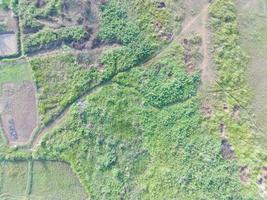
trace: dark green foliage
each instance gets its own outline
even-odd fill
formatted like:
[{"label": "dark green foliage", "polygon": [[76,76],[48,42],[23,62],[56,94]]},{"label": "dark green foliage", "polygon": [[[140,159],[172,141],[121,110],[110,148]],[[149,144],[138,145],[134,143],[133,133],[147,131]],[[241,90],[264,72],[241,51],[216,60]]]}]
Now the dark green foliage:
[{"label": "dark green foliage", "polygon": [[[42,28],[42,25],[36,20],[39,18],[47,18],[48,16],[52,16],[59,15],[61,12],[63,0],[52,0],[46,1],[45,5],[46,6],[41,8],[37,8],[34,2],[27,1],[25,0],[21,0],[19,6],[16,10],[19,15],[21,19],[22,27],[24,32],[36,32]],[[15,2],[15,0],[11,1]]]},{"label": "dark green foliage", "polygon": [[133,77],[131,78],[128,77],[128,73],[123,73],[116,77],[115,81],[124,85],[133,87],[142,93],[145,98],[147,103],[151,105],[159,108],[175,103],[184,101],[196,94],[198,86],[200,79],[198,74],[188,75],[183,67],[183,51],[182,47],[177,45],[163,56],[160,62],[148,69],[146,68],[137,68],[133,70]]},{"label": "dark green foliage", "polygon": [[[257,197],[243,194],[237,173],[238,169],[234,162],[227,161],[222,158],[220,142],[203,123],[203,119],[199,109],[199,100],[196,95],[200,80],[198,72],[192,75],[186,73],[183,55],[185,50],[179,45],[174,45],[162,56],[152,64],[134,67],[144,62],[160,46],[140,23],[130,19],[128,13],[120,6],[121,1],[110,0],[103,8],[103,21],[100,27],[99,37],[104,40],[120,43],[121,47],[105,53],[101,56],[101,61],[105,68],[101,70],[79,66],[74,57],[69,55],[34,59],[32,63],[39,94],[39,104],[44,123],[48,122],[68,105],[73,103],[82,94],[96,88],[88,96],[72,106],[65,119],[60,125],[45,136],[34,156],[37,159],[63,160],[70,163],[89,195],[89,199],[181,199],[230,200],[257,199]],[[219,30],[223,23],[233,19],[230,14],[221,19],[211,13],[214,24]],[[217,64],[221,62],[220,58],[228,58],[223,51],[222,57],[218,54]],[[110,85],[101,85],[109,80]],[[230,50],[228,44],[222,47]]]},{"label": "dark green foliage", "polygon": [[26,38],[24,46],[24,49],[26,53],[34,52],[37,49],[44,49],[48,48],[55,43],[59,45],[64,42],[66,44],[70,44],[71,42],[75,42],[80,41],[85,38],[86,34],[82,26],[76,27],[68,27],[53,31],[51,30],[47,30],[41,31]]},{"label": "dark green foliage", "polygon": [[118,2],[112,0],[106,5],[102,9],[103,11],[102,22],[100,27],[99,36],[102,40],[115,41],[124,45],[122,48],[114,50],[103,55],[101,62],[105,65],[107,69],[103,79],[108,79],[113,76],[117,72],[124,71],[129,69],[138,64],[154,53],[159,44],[145,36],[145,32],[141,30],[137,23],[132,21],[128,18],[127,14],[119,4]]},{"label": "dark green foliage", "polygon": [[[67,106],[75,101],[83,94],[90,91],[94,87],[97,85],[103,84],[112,79],[116,74],[130,69],[139,64],[149,57],[156,50],[157,46],[154,41],[145,37],[145,34],[140,32],[128,42],[124,42],[123,46],[104,53],[101,56],[101,62],[105,69],[99,70],[98,68],[90,66],[79,66],[73,56],[68,55],[61,58],[57,56],[51,57],[33,59],[32,66],[38,88],[39,96],[39,107],[40,113],[45,124],[49,122],[63,110]],[[41,31],[31,36],[26,40],[25,51],[33,51],[37,48],[42,48],[52,42],[58,42],[62,40],[79,40],[83,38],[84,34],[82,27],[78,29],[75,26],[70,28],[65,28],[50,32],[45,31]],[[102,30],[105,29],[105,34],[112,35],[117,38],[121,32],[118,31],[113,34],[113,29],[108,28],[108,23],[105,23],[105,17],[110,18],[104,15],[103,19]],[[129,19],[124,15],[119,16],[123,18],[123,23],[127,23],[130,27],[136,27],[138,30],[138,25]],[[117,8],[112,6],[116,5],[111,3],[106,5],[105,9],[115,9],[122,10],[116,3]],[[117,20],[120,24],[121,19],[118,17],[113,20]],[[105,35],[102,39],[108,39]],[[66,76],[68,78],[61,78]]]},{"label": "dark green foliage", "polygon": [[123,44],[127,44],[135,40],[135,38],[139,36],[140,32],[140,30],[138,26],[132,22],[129,22],[128,18],[127,13],[126,11],[122,9],[116,1],[112,0],[113,1],[109,1],[107,5],[103,6],[102,11],[102,17],[101,26],[99,34],[99,37],[103,39],[117,41]]}]

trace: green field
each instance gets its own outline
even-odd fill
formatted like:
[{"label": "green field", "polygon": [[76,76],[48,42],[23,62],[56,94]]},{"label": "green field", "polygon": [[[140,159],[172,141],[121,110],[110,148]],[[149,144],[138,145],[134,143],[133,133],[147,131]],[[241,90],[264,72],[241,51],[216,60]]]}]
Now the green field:
[{"label": "green field", "polygon": [[20,83],[27,80],[32,81],[32,77],[33,79],[31,68],[27,61],[21,60],[17,60],[19,61],[12,61],[0,62],[0,92],[1,94],[2,86],[3,84],[8,83]]},{"label": "green field", "polygon": [[260,148],[267,149],[267,137],[266,133],[267,129],[267,121],[266,117],[267,113],[267,93],[266,89],[267,61],[267,40],[266,42],[267,34],[267,2],[263,0],[258,0],[253,3],[246,2],[248,6],[241,6],[239,1],[239,13],[240,25],[242,48],[243,46],[250,58],[248,69],[248,77],[249,83],[253,91],[253,95],[252,102],[250,108],[251,111],[255,120],[257,130],[258,140],[258,144]]},{"label": "green field", "polygon": [[54,199],[63,200],[86,200],[86,195],[78,180],[73,173],[68,165],[64,163],[54,162],[48,162],[34,161],[33,168],[29,167],[28,163],[24,161],[19,162],[2,162],[1,164],[0,195],[0,199],[7,200],[56,200]]}]

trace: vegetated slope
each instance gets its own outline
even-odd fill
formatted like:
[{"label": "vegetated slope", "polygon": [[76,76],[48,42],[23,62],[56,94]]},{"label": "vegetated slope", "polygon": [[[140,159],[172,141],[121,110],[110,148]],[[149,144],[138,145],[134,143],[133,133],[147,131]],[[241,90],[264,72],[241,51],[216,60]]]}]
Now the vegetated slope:
[{"label": "vegetated slope", "polygon": [[[195,96],[199,83],[199,77],[198,73],[187,74],[184,61],[184,50],[180,45],[176,44],[163,54],[157,62],[144,68],[139,67],[131,69],[114,76],[110,85],[105,86],[91,94],[84,100],[72,106],[67,118],[62,124],[43,139],[39,148],[35,153],[35,158],[50,159],[57,159],[69,162],[80,178],[90,197],[94,199],[116,199],[120,198],[131,199],[236,199],[258,199],[255,195],[250,193],[244,194],[237,175],[237,167],[234,162],[226,161],[221,154],[221,144],[214,135],[210,133],[208,128],[202,125],[203,120],[199,107],[199,99]],[[105,35],[111,37],[114,33],[110,29],[106,29]],[[115,5],[112,1],[105,6],[107,10]],[[124,63],[117,62],[117,67],[121,67]],[[123,40],[127,41],[127,37],[120,35]],[[106,59],[115,58],[109,54]],[[114,62],[108,62],[107,67]],[[116,56],[118,60],[121,55]]]}]

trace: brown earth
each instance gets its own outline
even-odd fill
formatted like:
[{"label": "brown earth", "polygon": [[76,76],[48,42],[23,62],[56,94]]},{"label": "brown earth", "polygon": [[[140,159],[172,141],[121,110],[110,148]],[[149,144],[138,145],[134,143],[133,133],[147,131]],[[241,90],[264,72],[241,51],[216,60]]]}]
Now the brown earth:
[{"label": "brown earth", "polygon": [[0,7],[0,23],[5,25],[3,26],[7,27],[5,29],[5,31],[11,32],[9,31],[16,32],[17,32],[18,28],[17,24],[17,20],[13,15],[12,11],[8,10],[10,11],[2,10]]},{"label": "brown earth", "polygon": [[3,56],[11,55],[17,53],[18,49],[17,42],[16,34],[14,33],[8,33],[4,34],[0,34],[0,57]]},{"label": "brown earth", "polygon": [[0,98],[0,106],[1,124],[3,128],[5,134],[10,144],[16,145],[19,144],[24,144],[28,142],[30,138],[33,131],[37,125],[38,117],[37,119],[36,99],[35,92],[35,88],[34,84],[30,81],[25,81],[21,84],[9,83],[3,84],[2,89],[2,94]]}]

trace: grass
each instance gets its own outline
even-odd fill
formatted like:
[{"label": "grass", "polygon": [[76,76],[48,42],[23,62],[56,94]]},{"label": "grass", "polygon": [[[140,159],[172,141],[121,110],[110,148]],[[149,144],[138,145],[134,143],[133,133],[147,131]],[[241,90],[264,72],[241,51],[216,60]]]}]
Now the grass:
[{"label": "grass", "polygon": [[44,124],[47,124],[53,120],[55,116],[59,113],[68,105],[74,101],[84,92],[89,88],[94,86],[96,80],[98,75],[95,69],[88,69],[78,65],[76,62],[75,57],[69,54],[63,54],[61,55],[55,55],[51,57],[36,58],[31,60],[31,65],[33,70],[38,92],[38,97],[39,111],[41,119]]},{"label": "grass", "polygon": [[[156,9],[154,1],[145,0],[143,8],[138,0],[129,2],[111,0],[101,8],[103,14],[98,37],[107,42],[120,43],[120,47],[106,52],[100,56],[101,69],[91,65],[78,65],[75,55],[65,54],[57,54],[52,56],[38,57],[30,60],[38,90],[40,111],[44,125],[54,120],[66,107],[71,106],[62,123],[45,135],[40,145],[33,153],[34,159],[64,161],[70,163],[72,169],[78,177],[90,199],[189,199],[216,199],[255,200],[259,199],[255,185],[242,186],[238,176],[239,165],[247,164],[258,155],[249,142],[252,136],[246,133],[250,130],[249,124],[243,122],[249,118],[242,114],[240,121],[234,119],[231,111],[237,104],[242,109],[249,103],[250,95],[245,76],[247,57],[240,48],[235,7],[232,0],[215,0],[210,9],[211,23],[213,39],[214,61],[217,66],[218,76],[218,83],[214,89],[220,92],[214,96],[214,112],[211,119],[205,119],[200,109],[201,99],[196,95],[200,82],[199,71],[188,75],[184,61],[185,51],[180,44],[171,45],[151,64],[142,64],[167,42],[163,38],[164,34],[174,31],[174,21],[168,22],[172,9],[170,0],[166,9]],[[61,198],[66,199],[83,199],[86,195],[65,164],[60,163],[35,161],[30,167],[34,170],[24,174],[32,175],[28,180],[26,193],[34,200]],[[234,146],[238,160],[225,160],[222,155],[218,129],[221,122],[226,125],[230,143]],[[1,159],[29,159],[32,155],[15,151],[14,155],[2,152]],[[153,29],[156,19],[165,25],[170,25],[170,30],[165,28],[162,35]],[[229,107],[229,113],[222,109],[225,101]],[[88,94],[78,102],[75,101],[83,94]],[[136,9],[127,9],[131,3]],[[5,170],[0,177],[6,178]],[[151,13],[156,13],[150,19]],[[97,85],[97,89],[90,91]],[[180,24],[180,19],[175,23]],[[257,175],[252,174],[252,179]]]},{"label": "grass", "polygon": [[31,60],[31,64],[38,90],[39,102],[39,109],[42,121],[45,124],[52,122],[67,106],[75,102],[78,98],[98,85],[108,82],[118,73],[129,70],[145,60],[154,53],[161,44],[157,44],[155,39],[151,39],[145,30],[142,30],[140,26],[136,21],[132,21],[125,12],[116,1],[111,1],[102,8],[103,15],[98,36],[101,40],[108,42],[114,42],[114,40],[122,45],[121,47],[106,51],[99,57],[99,63],[95,65],[81,66],[77,63],[77,59],[74,55],[66,54],[58,54],[51,56],[35,58]]},{"label": "grass", "polygon": [[10,4],[10,0],[0,0],[0,8],[4,9],[8,9]]},{"label": "grass", "polygon": [[32,80],[32,72],[30,66],[27,62],[28,61],[20,60],[18,61],[14,61],[2,62],[0,66],[0,92],[1,94],[2,86],[3,84],[8,83],[17,83],[17,84],[21,83],[26,80]]},{"label": "grass", "polygon": [[267,129],[266,121],[267,107],[267,94],[265,88],[266,83],[265,78],[267,71],[266,64],[267,64],[266,60],[267,50],[266,46],[267,44],[266,40],[267,34],[267,20],[262,20],[267,17],[267,10],[266,12],[267,2],[259,0],[249,8],[245,8],[240,5],[240,1],[238,4],[239,8],[238,10],[239,16],[239,26],[241,38],[241,45],[245,50],[250,57],[250,61],[248,64],[247,78],[249,82],[250,86],[253,91],[252,95],[252,101],[250,107],[250,109],[255,116],[254,116],[258,129],[260,129],[262,133],[257,133],[258,136],[257,143],[260,149],[266,149],[267,138],[264,134]]},{"label": "grass", "polygon": [[86,199],[86,194],[83,189],[80,185],[79,180],[74,175],[70,168],[67,164],[63,163],[51,162],[47,161],[41,162],[43,161],[35,161],[33,165],[33,170],[32,191],[28,198],[31,200],[49,200],[58,199],[71,200],[75,199],[84,200]]},{"label": "grass", "polygon": [[3,172],[3,176],[2,183],[1,182],[2,187],[1,192],[0,192],[3,199],[15,199],[17,200],[22,199],[25,197],[25,193],[27,177],[27,162],[15,162],[17,163],[11,162],[3,162],[2,161],[1,166]]},{"label": "grass", "polygon": [[0,169],[0,199],[7,200],[47,200],[62,199],[66,200],[71,199],[84,200],[86,199],[86,195],[78,180],[74,175],[68,165],[64,163],[52,162],[42,162],[38,161],[30,162],[23,161],[21,162],[2,162]]},{"label": "grass", "polygon": [[[251,89],[247,82],[247,71],[248,57],[244,52],[240,45],[240,37],[238,24],[237,11],[234,2],[230,0],[217,0],[212,5],[210,9],[213,45],[214,53],[213,58],[217,68],[218,80],[214,90],[220,91],[217,94],[213,95],[214,113],[209,123],[212,124],[213,132],[219,134],[219,124],[223,123],[226,128],[225,132],[229,141],[234,148],[237,159],[238,166],[248,166],[250,170],[251,179],[245,187],[246,193],[253,192],[257,192],[256,180],[261,168],[265,163],[267,158],[265,152],[255,144],[255,123],[250,111],[248,108],[251,100]],[[236,119],[234,111],[235,108],[239,108],[240,114]],[[224,105],[227,105],[228,109],[223,109]]]}]

